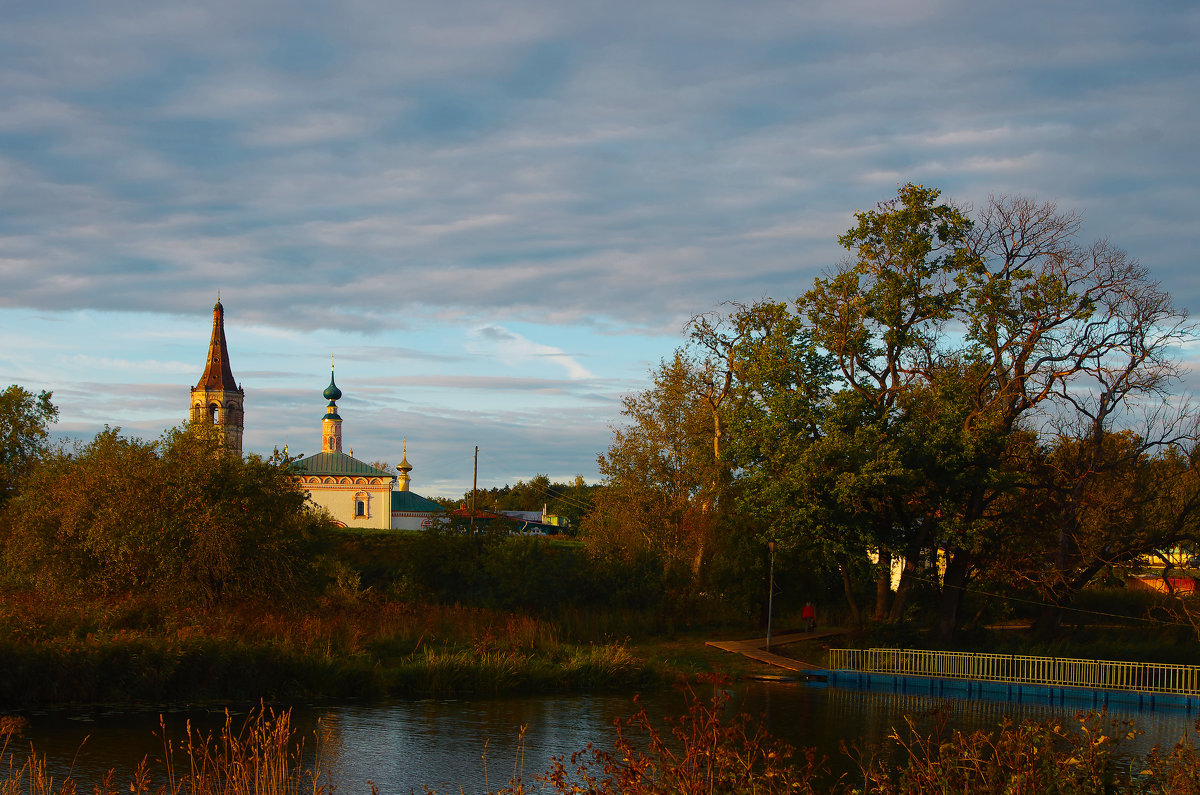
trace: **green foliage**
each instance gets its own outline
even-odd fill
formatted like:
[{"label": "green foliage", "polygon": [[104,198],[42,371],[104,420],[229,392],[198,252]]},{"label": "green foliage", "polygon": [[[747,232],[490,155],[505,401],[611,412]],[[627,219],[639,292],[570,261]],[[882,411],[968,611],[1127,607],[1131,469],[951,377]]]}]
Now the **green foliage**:
[{"label": "green foliage", "polygon": [[618,561],[608,558],[595,558],[576,543],[492,531],[470,535],[447,527],[433,530],[354,544],[371,549],[351,553],[356,565],[363,565],[365,585],[383,588],[405,599],[467,605],[554,617],[566,610],[650,610],[662,621],[684,620],[690,609],[679,599],[689,578],[687,572],[677,567],[665,567],[662,560],[649,554]]},{"label": "green foliage", "polygon": [[0,393],[0,508],[11,497],[21,479],[45,451],[49,434],[48,426],[56,420],[59,411],[51,402],[51,393],[43,391],[36,395],[16,385],[11,385]]},{"label": "green foliage", "polygon": [[[770,300],[694,320],[688,352],[677,357],[706,377],[685,392],[712,410],[709,430],[673,424],[694,447],[714,445],[718,474],[727,473],[710,526],[729,533],[731,508],[757,526],[759,539],[811,554],[825,570],[839,568],[852,614],[867,560],[875,582],[875,616],[879,620],[903,620],[928,568],[941,564],[935,616],[944,638],[956,628],[968,583],[981,572],[1006,583],[1033,584],[1054,607],[1065,605],[1104,568],[1156,549],[1200,538],[1200,484],[1194,451],[1200,432],[1188,409],[1170,396],[1181,372],[1173,351],[1194,335],[1187,319],[1135,261],[1105,242],[1078,244],[1079,216],[1021,198],[992,198],[974,219],[924,186],[908,184],[873,210],[856,213],[856,224],[838,239],[850,257],[789,307]],[[664,437],[636,424],[616,432],[613,452],[648,450],[619,473],[622,497],[657,480],[643,460],[670,448]],[[654,494],[637,513],[636,529],[671,526],[671,502]],[[890,562],[905,562],[898,589],[890,588]]]},{"label": "green foliage", "polygon": [[305,495],[286,467],[252,455],[245,459],[229,452],[212,426],[194,425],[170,431],[156,443],[145,443],[108,428],[77,450],[50,453],[30,474],[0,516],[4,558],[18,578],[55,593],[148,591],[164,599],[216,601],[226,596],[294,594],[308,574],[308,544],[316,533],[326,529],[329,523],[307,507]]},{"label": "green foliage", "polygon": [[901,761],[898,765],[885,758],[863,760],[865,790],[886,795],[892,793],[960,792],[1004,794],[1130,792],[1143,791],[1144,782],[1136,782],[1114,757],[1114,751],[1121,741],[1134,738],[1137,733],[1133,726],[1094,713],[1080,716],[1076,727],[1053,721],[1012,723],[1006,720],[996,731],[967,733],[955,731],[945,736],[939,731],[930,736],[920,735],[911,723],[903,730],[894,729],[888,739],[900,751]]}]

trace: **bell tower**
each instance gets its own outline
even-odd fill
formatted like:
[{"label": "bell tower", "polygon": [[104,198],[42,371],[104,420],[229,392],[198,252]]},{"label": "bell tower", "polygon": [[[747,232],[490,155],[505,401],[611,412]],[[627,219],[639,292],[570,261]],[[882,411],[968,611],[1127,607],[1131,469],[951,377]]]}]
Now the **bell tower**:
[{"label": "bell tower", "polygon": [[213,325],[206,368],[197,385],[191,388],[191,423],[217,424],[228,448],[240,456],[242,452],[244,391],[236,384],[230,365],[223,323],[224,309],[219,299],[213,307]]}]

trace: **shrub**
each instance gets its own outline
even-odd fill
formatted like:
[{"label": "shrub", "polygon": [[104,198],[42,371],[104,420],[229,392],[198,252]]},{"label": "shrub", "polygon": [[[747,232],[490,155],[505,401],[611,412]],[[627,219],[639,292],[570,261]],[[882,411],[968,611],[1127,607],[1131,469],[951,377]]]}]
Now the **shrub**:
[{"label": "shrub", "polygon": [[0,515],[2,554],[17,580],[56,594],[152,592],[165,601],[198,600],[211,603],[230,595],[294,594],[309,572],[309,543],[329,522],[306,506],[306,496],[283,462],[271,462],[254,455],[244,459],[227,451],[212,426],[194,425],[172,430],[154,444],[121,436],[118,429],[106,429],[87,444],[45,456]]}]

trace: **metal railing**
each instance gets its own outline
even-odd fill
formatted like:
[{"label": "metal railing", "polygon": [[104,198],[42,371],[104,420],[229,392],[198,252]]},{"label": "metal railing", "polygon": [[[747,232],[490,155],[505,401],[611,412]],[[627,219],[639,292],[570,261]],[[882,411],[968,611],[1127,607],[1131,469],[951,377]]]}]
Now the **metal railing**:
[{"label": "metal railing", "polygon": [[1200,695],[1200,666],[1096,660],[1001,654],[898,649],[830,649],[829,668],[835,670],[928,677],[951,678],[1019,684],[1029,684],[1188,695]]}]

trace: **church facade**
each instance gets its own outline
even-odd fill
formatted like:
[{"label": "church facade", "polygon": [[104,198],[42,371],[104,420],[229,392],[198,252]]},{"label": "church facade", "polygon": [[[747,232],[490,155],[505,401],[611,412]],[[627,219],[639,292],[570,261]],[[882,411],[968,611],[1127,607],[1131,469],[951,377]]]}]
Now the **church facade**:
[{"label": "church facade", "polygon": [[325,509],[339,525],[350,527],[420,530],[430,525],[433,516],[445,512],[441,505],[409,490],[411,466],[407,460],[406,447],[396,475],[363,462],[342,451],[342,420],[336,403],[342,396],[331,370],[331,381],[322,394],[328,402],[322,421],[322,452],[293,462],[293,467],[313,503]]}]

